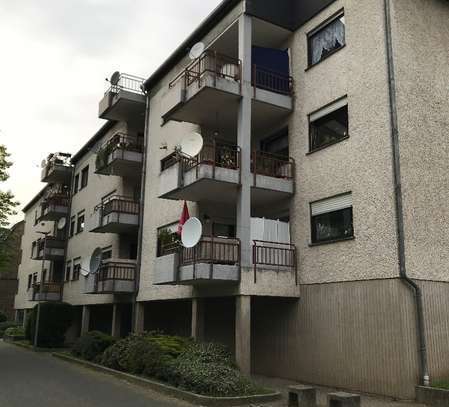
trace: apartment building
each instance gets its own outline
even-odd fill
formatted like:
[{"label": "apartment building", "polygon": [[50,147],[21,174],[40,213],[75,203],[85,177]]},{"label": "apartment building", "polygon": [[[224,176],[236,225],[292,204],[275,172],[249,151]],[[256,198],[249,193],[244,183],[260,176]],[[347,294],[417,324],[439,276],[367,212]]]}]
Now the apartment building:
[{"label": "apartment building", "polygon": [[[415,385],[448,375],[447,315],[449,239],[443,227],[449,224],[447,166],[449,31],[449,3],[445,0],[309,0],[276,2],[225,0],[147,81],[117,73],[100,104],[100,117],[109,121],[70,161],[72,174],[62,299],[79,307],[79,315],[73,335],[93,328],[117,334],[154,329],[228,344],[242,371],[402,398],[413,398]],[[203,236],[192,249],[181,246],[177,232],[184,201],[202,224]],[[26,279],[38,265],[31,261],[22,262],[16,309],[28,308]],[[40,204],[41,195],[26,207],[25,249],[36,237],[32,211]],[[103,251],[99,272],[89,275],[86,261],[97,246]],[[185,141],[200,133],[203,143],[201,151],[192,157],[184,153]],[[188,51],[200,42],[206,50],[191,61]]]}]

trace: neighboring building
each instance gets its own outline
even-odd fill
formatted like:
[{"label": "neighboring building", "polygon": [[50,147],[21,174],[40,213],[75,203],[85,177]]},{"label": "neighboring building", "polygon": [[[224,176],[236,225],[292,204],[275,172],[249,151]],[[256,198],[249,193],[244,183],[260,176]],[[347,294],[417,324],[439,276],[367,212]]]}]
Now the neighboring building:
[{"label": "neighboring building", "polygon": [[18,268],[20,264],[22,256],[21,243],[22,236],[24,232],[24,222],[22,221],[16,224],[9,229],[4,229],[0,231],[0,302],[0,312],[5,313],[11,320],[15,317],[14,308],[14,298],[17,292],[18,280]]},{"label": "neighboring building", "polygon": [[[449,48],[449,2],[441,0],[313,0],[270,2],[259,0],[225,0],[146,82],[138,78],[116,73],[111,79],[111,86],[100,103],[100,117],[109,121],[71,160],[72,175],[65,259],[65,281],[62,299],[79,307],[79,315],[71,333],[75,336],[91,328],[117,334],[154,329],[228,344],[243,371],[401,398],[413,398],[415,384],[449,376],[447,329],[449,239],[444,228],[449,225],[447,162]],[[176,233],[184,201],[188,202],[190,214],[202,220],[203,236],[193,249],[181,247]],[[17,310],[32,306],[25,299],[26,279],[37,266],[21,263]],[[200,154],[190,157],[178,149],[200,132],[204,141]],[[102,249],[100,271],[85,277],[94,248]],[[207,50],[191,62],[187,50],[201,41]],[[25,251],[36,231],[26,229],[22,247]],[[27,220],[41,199],[41,195],[25,208]]]}]

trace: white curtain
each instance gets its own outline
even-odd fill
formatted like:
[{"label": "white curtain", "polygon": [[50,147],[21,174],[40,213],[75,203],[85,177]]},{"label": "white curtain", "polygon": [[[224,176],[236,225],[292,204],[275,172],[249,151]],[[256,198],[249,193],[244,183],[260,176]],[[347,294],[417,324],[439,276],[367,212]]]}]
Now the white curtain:
[{"label": "white curtain", "polygon": [[335,49],[339,48],[345,44],[345,26],[344,22],[343,17],[333,22],[312,37],[312,64],[319,62],[325,55]]}]

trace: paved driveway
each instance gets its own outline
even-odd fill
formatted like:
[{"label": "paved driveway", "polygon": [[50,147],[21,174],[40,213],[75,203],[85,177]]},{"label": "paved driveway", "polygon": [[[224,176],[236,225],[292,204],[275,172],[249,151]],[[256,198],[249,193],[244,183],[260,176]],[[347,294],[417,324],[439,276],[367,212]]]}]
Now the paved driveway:
[{"label": "paved driveway", "polygon": [[189,405],[128,383],[114,377],[71,364],[55,358],[48,354],[32,352],[0,341],[0,407],[7,407],[134,407],[165,407],[172,406],[185,407]]}]

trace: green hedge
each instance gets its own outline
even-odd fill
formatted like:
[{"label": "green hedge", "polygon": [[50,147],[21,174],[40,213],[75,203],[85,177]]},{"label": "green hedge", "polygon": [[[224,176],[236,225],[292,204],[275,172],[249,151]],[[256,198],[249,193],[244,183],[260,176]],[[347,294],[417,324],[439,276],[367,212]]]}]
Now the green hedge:
[{"label": "green hedge", "polygon": [[76,356],[80,357],[89,361],[99,361],[100,358],[105,350],[113,345],[117,340],[111,336],[98,331],[92,331],[85,334],[78,339],[75,344],[71,352]]},{"label": "green hedge", "polygon": [[3,338],[5,331],[10,328],[19,326],[20,325],[15,322],[11,321],[3,321],[5,322],[0,322],[0,338]]},{"label": "green hedge", "polygon": [[[43,347],[63,347],[65,340],[65,333],[72,323],[73,315],[73,308],[70,304],[62,303],[54,303],[48,302],[41,304],[40,320],[39,324],[38,341],[38,346]],[[33,342],[36,322],[37,305],[31,310],[26,322],[25,333],[25,338]]]},{"label": "green hedge", "polygon": [[22,339],[25,335],[25,332],[23,328],[24,327],[11,327],[7,329],[6,329],[4,333],[4,336],[15,337],[22,337]]}]

